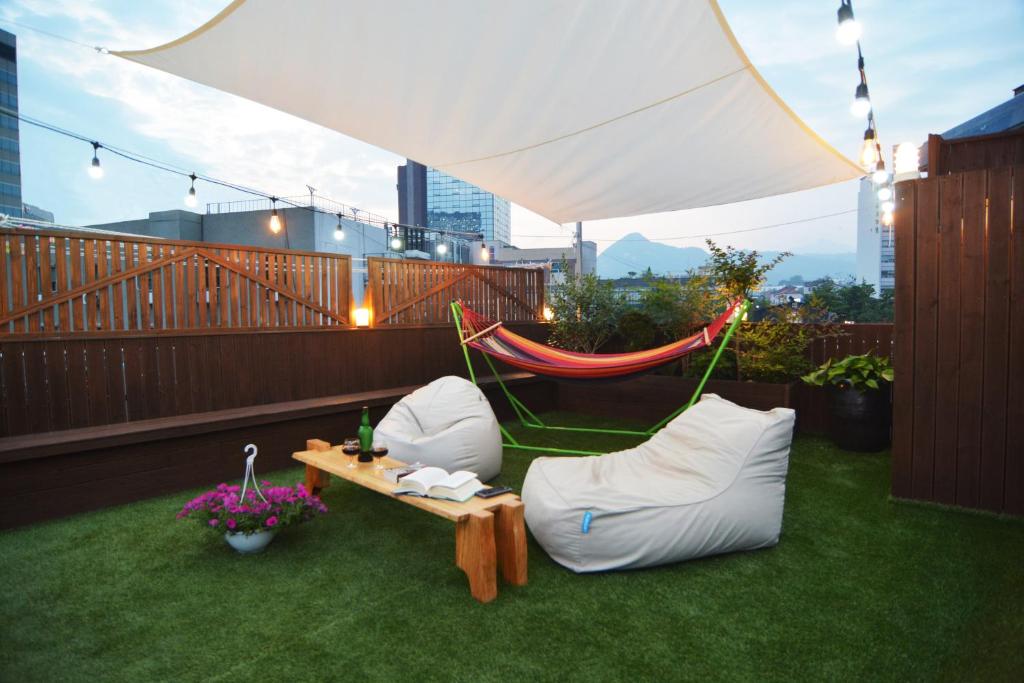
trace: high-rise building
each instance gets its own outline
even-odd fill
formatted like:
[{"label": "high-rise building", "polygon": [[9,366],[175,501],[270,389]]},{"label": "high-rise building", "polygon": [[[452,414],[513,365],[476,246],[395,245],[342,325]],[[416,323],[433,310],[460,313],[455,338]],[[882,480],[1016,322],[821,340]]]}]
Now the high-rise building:
[{"label": "high-rise building", "polygon": [[[485,240],[509,244],[511,239],[510,202],[478,187],[430,167],[408,160],[407,164],[398,168],[399,221],[403,225],[419,226],[445,232],[474,233],[482,235]],[[410,243],[416,238],[410,234]]]},{"label": "high-rise building", "polygon": [[[21,180],[20,155],[18,109],[17,69],[16,39],[15,35],[0,29],[0,213],[18,217],[22,217]],[[14,112],[15,116],[5,113],[7,111]]]},{"label": "high-rise building", "polygon": [[893,229],[881,224],[881,209],[877,194],[877,188],[869,176],[860,180],[858,199],[857,240],[857,282],[865,282],[874,286],[876,294],[894,289],[895,267]]}]

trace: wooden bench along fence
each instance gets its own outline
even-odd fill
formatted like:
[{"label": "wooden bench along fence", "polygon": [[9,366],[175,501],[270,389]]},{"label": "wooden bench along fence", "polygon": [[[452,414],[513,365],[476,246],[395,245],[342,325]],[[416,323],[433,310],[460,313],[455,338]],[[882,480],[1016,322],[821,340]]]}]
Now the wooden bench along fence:
[{"label": "wooden bench along fence", "polygon": [[896,323],[893,470],[893,494],[898,496],[1024,515],[1024,165],[976,170],[901,183],[896,185]]},{"label": "wooden bench along fence", "polygon": [[497,320],[506,322],[535,321],[540,319],[544,303],[544,282],[542,269],[508,268],[433,262],[369,258],[367,294],[375,325],[451,323],[449,303],[454,299],[461,299],[477,312]]},{"label": "wooden bench along fence", "polygon": [[151,239],[76,232],[43,232],[19,229],[1,229],[0,238],[0,334],[33,334],[147,331],[175,333],[184,330],[228,328],[332,327],[348,325],[351,293],[349,256],[307,252],[266,250],[241,246]]}]

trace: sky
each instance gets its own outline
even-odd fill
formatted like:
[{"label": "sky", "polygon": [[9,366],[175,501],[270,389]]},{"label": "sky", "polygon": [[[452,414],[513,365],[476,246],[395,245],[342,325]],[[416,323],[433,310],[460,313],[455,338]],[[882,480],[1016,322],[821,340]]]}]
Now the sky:
[{"label": "sky", "polygon": [[[15,22],[84,43],[116,50],[151,47],[172,40],[204,23],[226,5],[228,0],[3,0],[0,4],[0,27],[18,35],[20,113],[158,160],[282,196],[306,195],[308,183],[324,196],[397,220],[395,168],[405,161],[397,155],[273,109],[10,23]],[[1024,79],[1024,0],[987,0],[982,4],[954,0],[856,0],[853,7],[864,28],[862,43],[880,138],[885,148],[903,141],[923,142],[929,132],[942,132],[1008,99]],[[838,150],[855,157],[866,125],[848,112],[857,77],[855,50],[834,40],[838,0],[719,0],[723,12],[754,65],[794,111]],[[92,147],[23,123],[21,130],[23,201],[54,211],[58,223],[80,225],[144,217],[151,211],[184,207],[187,180],[104,155],[105,178],[98,183],[85,176]],[[856,207],[857,182],[853,181],[807,191],[723,206],[584,223],[584,238],[597,240],[599,251],[632,231],[677,246],[702,246],[705,233],[745,229],[837,213]],[[717,238],[736,247],[811,253],[855,251],[856,213],[787,226]],[[568,243],[573,225],[560,226],[513,204],[512,233],[516,246],[556,246]],[[201,185],[200,203],[247,198],[230,190]]]}]

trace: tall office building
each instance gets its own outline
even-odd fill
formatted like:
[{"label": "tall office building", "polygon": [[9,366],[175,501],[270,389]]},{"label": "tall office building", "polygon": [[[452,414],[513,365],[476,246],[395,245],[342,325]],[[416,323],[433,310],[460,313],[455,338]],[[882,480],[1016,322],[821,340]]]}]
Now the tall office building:
[{"label": "tall office building", "polygon": [[4,110],[18,112],[17,75],[16,36],[0,29],[0,109],[0,168],[0,213],[17,217],[22,216],[19,122],[17,117],[4,113]]},{"label": "tall office building", "polygon": [[[478,187],[408,159],[407,164],[398,168],[399,221],[405,225],[420,226],[446,232],[475,233],[483,235],[484,239],[509,244],[511,239],[509,202]],[[410,243],[415,238],[410,235]]]},{"label": "tall office building", "polygon": [[869,176],[860,180],[858,199],[857,240],[857,283],[863,281],[875,287],[876,295],[894,288],[895,268],[893,230],[881,224],[881,210],[876,187]]}]

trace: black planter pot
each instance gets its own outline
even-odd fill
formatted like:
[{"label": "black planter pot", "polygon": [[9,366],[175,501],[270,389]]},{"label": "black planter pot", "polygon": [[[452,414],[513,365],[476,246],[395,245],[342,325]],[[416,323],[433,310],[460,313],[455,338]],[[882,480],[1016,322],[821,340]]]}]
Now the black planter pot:
[{"label": "black planter pot", "polygon": [[891,424],[891,384],[885,383],[878,389],[855,390],[848,382],[840,385],[830,385],[827,389],[830,407],[830,424],[829,435],[836,445],[845,450],[857,452],[878,452],[890,446]]}]

